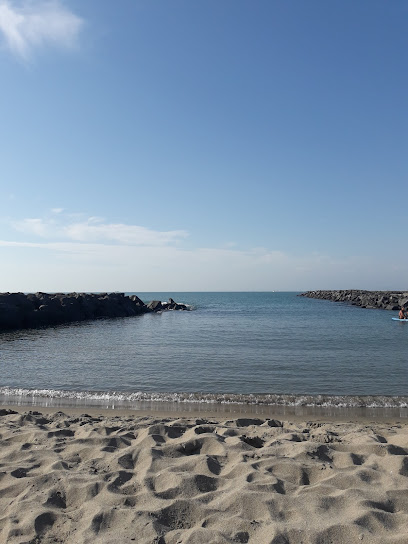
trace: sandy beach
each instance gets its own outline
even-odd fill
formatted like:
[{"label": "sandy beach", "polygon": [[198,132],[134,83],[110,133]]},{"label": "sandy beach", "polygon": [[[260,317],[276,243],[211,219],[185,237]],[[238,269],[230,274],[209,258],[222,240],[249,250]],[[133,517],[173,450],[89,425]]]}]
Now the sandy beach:
[{"label": "sandy beach", "polygon": [[66,543],[104,543],[211,544],[238,543],[271,544],[348,544],[354,542],[408,544],[408,422],[404,421],[305,421],[268,418],[191,415],[121,411],[67,409],[63,412],[50,409],[33,410],[28,407],[1,407],[0,415],[0,542],[9,544]]}]

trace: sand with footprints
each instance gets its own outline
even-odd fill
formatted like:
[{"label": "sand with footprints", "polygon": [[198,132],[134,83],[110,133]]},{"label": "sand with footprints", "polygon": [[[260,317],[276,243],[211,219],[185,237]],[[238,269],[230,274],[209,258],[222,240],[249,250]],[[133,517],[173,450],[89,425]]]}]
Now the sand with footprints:
[{"label": "sand with footprints", "polygon": [[283,421],[269,418],[175,417],[110,412],[89,414],[54,412],[42,413],[21,408],[17,411],[4,408],[0,413],[0,542],[10,544],[65,543],[228,544],[244,543],[265,544],[346,544],[355,543],[408,544],[408,424],[404,422],[355,422]]}]

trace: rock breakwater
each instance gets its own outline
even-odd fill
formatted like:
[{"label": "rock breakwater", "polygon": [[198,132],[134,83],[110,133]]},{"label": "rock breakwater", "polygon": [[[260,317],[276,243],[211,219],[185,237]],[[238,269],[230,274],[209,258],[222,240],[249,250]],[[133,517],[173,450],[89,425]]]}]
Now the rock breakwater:
[{"label": "rock breakwater", "polygon": [[169,303],[145,304],[137,295],[127,296],[123,293],[73,293],[65,294],[61,293],[49,294],[40,292],[35,294],[13,293],[0,293],[0,330],[8,330],[51,326],[65,323],[103,318],[129,317],[155,311],[174,309],[180,310],[189,309],[186,305],[176,303],[170,299]]},{"label": "rock breakwater", "polygon": [[354,290],[319,290],[317,291],[309,291],[301,294],[300,296],[317,299],[329,300],[336,302],[343,302],[365,308],[374,309],[397,310],[402,306],[408,309],[408,292],[398,291],[376,291]]}]

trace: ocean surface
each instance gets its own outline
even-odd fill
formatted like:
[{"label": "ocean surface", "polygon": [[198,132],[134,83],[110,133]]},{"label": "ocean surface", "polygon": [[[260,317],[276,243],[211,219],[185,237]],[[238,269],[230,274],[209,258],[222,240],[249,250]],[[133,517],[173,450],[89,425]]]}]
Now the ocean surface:
[{"label": "ocean surface", "polygon": [[41,404],[100,404],[106,406],[139,406],[154,403],[242,404],[248,406],[274,406],[357,407],[379,409],[394,408],[402,418],[408,416],[408,323],[391,321],[396,312],[363,309],[345,304],[304,298],[295,293],[270,292],[260,293],[170,293],[136,293],[143,301],[173,299],[191,306],[193,311],[172,311],[128,318],[108,319],[70,324],[52,328],[0,333],[0,401],[4,403]]}]

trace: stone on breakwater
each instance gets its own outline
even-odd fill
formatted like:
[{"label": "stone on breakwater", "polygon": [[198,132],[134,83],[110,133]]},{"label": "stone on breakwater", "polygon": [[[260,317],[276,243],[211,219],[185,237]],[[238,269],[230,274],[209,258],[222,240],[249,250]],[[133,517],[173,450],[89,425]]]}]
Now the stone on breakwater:
[{"label": "stone on breakwater", "polygon": [[151,310],[154,311],[158,311],[162,309],[162,306],[161,301],[154,300],[150,302],[147,307]]},{"label": "stone on breakwater", "polygon": [[168,302],[163,302],[155,300],[150,302],[147,306],[147,308],[153,311],[157,312],[165,310],[188,310],[192,309],[188,306],[184,304],[176,303],[171,297]]},{"label": "stone on breakwater", "polygon": [[135,295],[127,296],[122,293],[71,293],[67,294],[63,293],[50,294],[39,292],[34,294],[14,293],[0,293],[0,330],[30,328],[49,326],[77,321],[102,318],[127,317],[134,316],[149,312],[170,309],[188,309],[187,306],[174,303],[172,305],[165,303],[155,307],[146,306],[140,298]]},{"label": "stone on breakwater", "polygon": [[402,306],[408,309],[408,292],[398,291],[376,291],[354,290],[319,290],[317,291],[309,291],[301,294],[300,296],[317,299],[329,300],[337,302],[344,302],[361,307],[374,309],[375,308],[390,310],[397,310]]}]

